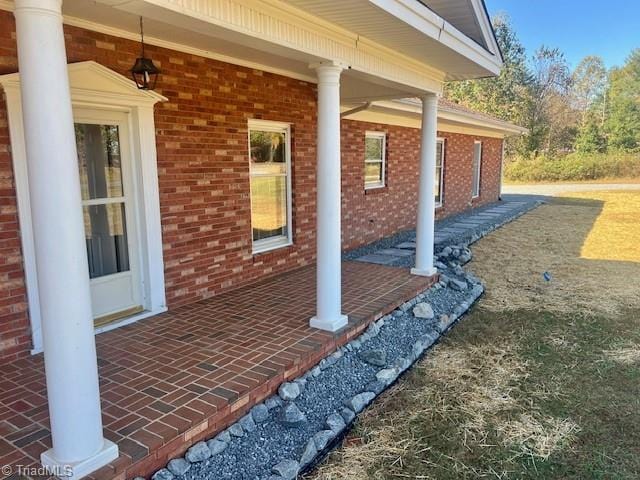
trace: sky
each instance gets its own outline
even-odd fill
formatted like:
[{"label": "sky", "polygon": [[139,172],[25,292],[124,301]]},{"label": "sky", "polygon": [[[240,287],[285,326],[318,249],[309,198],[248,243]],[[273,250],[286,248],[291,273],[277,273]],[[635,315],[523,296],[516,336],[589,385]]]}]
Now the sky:
[{"label": "sky", "polygon": [[598,55],[602,57],[607,67],[621,66],[632,49],[640,47],[640,0],[484,0],[491,17],[501,11],[508,14],[520,40],[530,56],[540,45],[561,48],[572,69],[586,55]]}]

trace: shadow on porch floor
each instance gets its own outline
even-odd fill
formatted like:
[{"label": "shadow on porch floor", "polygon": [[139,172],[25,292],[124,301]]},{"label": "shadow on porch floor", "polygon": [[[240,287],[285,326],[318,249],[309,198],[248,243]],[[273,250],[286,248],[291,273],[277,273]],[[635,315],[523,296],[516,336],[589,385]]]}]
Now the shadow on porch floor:
[{"label": "shadow on porch floor", "polygon": [[[176,308],[166,313],[96,336],[105,436],[119,445],[120,458],[97,472],[93,478],[108,479],[149,475],[195,442],[212,436],[245,413],[252,406],[274,393],[282,381],[297,377],[329,353],[359,333],[370,323],[430,286],[433,279],[413,276],[405,269],[355,262],[343,262],[343,312],[349,314],[349,326],[336,334],[310,329],[308,322],[315,309],[315,267],[305,267],[193,304]],[[0,465],[37,466],[40,453],[51,446],[42,354],[0,367]]]}]

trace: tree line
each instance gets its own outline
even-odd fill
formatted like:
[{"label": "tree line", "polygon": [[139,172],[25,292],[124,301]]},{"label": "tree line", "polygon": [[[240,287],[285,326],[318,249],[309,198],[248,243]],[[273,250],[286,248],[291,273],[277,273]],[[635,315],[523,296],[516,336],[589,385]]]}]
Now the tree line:
[{"label": "tree line", "polygon": [[507,144],[507,155],[512,158],[529,159],[540,157],[554,158],[572,153],[588,154],[607,153],[640,153],[640,48],[633,49],[623,66],[607,69],[601,57],[586,55],[572,71],[561,49],[542,46],[529,56],[506,15],[498,15],[493,20],[494,29],[504,60],[504,66],[499,77],[448,83],[445,87],[445,96],[456,102],[527,128],[529,133],[521,137],[511,139]]}]

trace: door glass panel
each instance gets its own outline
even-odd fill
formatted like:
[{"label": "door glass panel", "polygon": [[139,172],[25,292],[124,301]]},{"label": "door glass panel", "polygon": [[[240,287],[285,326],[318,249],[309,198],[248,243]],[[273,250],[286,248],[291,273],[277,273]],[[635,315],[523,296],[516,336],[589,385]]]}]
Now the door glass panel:
[{"label": "door glass panel", "polygon": [[125,203],[121,162],[119,130],[117,125],[108,125],[76,123],[75,128],[82,196],[82,203],[89,273],[92,279],[130,270],[126,223]]},{"label": "door glass panel", "polygon": [[105,198],[123,197],[123,192],[120,147],[118,126],[114,125],[80,124],[75,124],[75,128],[81,185],[83,200]]},{"label": "door glass panel", "polygon": [[95,278],[129,270],[129,255],[127,241],[125,210],[125,204],[120,202],[97,205],[83,206],[86,244],[90,278]]}]

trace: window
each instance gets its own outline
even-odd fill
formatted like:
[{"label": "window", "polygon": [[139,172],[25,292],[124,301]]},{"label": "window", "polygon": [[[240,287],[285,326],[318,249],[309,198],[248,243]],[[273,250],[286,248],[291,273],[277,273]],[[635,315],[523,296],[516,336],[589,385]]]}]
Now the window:
[{"label": "window", "polygon": [[365,136],[365,164],[364,168],[365,180],[365,189],[385,187],[385,153],[386,141],[385,134],[380,132],[367,132]]},{"label": "window", "polygon": [[253,252],[256,253],[277,248],[291,244],[291,190],[290,167],[290,130],[289,125],[280,123],[259,121],[249,121],[250,177],[251,203],[251,217]]},{"label": "window", "polygon": [[434,191],[435,195],[435,200],[436,206],[442,206],[443,202],[443,192],[444,170],[444,158],[445,152],[444,143],[444,139],[437,139],[436,156],[436,162],[435,185]]},{"label": "window", "polygon": [[482,150],[482,142],[477,141],[474,142],[473,159],[472,170],[473,168],[472,193],[473,198],[480,196],[480,174],[481,170]]}]

